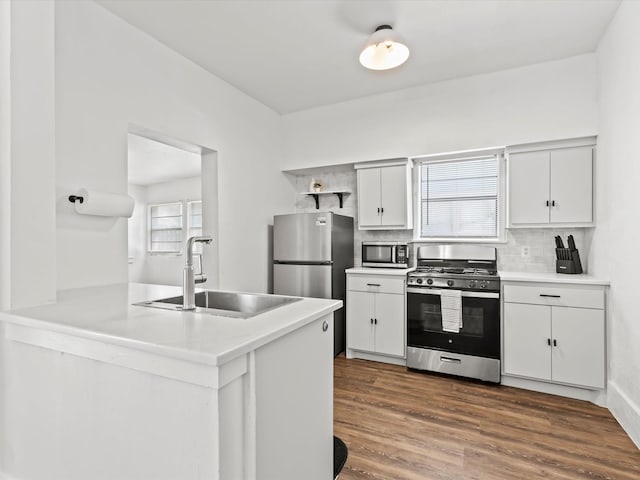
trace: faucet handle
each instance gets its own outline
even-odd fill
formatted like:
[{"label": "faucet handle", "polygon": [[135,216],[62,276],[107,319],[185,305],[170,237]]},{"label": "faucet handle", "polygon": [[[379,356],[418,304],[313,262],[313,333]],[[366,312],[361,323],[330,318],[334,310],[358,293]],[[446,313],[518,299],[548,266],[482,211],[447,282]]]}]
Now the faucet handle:
[{"label": "faucet handle", "polygon": [[195,284],[198,284],[203,283],[207,281],[207,275],[203,273],[195,275],[194,276],[194,280]]}]

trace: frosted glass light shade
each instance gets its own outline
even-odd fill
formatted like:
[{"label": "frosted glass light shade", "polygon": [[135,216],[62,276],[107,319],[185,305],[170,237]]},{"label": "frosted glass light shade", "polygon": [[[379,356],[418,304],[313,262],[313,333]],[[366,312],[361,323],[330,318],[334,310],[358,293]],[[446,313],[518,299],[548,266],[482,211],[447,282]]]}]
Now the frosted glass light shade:
[{"label": "frosted glass light shade", "polygon": [[383,25],[376,28],[376,31],[370,36],[361,53],[359,59],[360,63],[365,67],[372,70],[385,70],[394,68],[404,63],[408,59],[410,51],[402,37],[392,30],[391,26]]}]

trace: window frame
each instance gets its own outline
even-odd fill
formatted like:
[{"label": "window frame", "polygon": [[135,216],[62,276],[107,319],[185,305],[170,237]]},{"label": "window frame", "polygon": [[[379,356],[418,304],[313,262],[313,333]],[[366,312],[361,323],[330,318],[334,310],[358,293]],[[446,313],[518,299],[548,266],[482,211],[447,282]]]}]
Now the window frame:
[{"label": "window frame", "polygon": [[[203,223],[203,215],[202,200],[186,200],[186,212],[187,210],[186,219],[186,235],[183,235],[185,241],[193,235],[191,231],[195,228],[192,225],[192,205],[198,203],[200,204],[200,209],[201,225],[202,226],[198,227],[200,231],[199,235],[202,235],[204,231],[202,221]],[[194,266],[196,259],[195,260],[196,255],[202,255],[203,251],[203,243],[195,243],[193,246],[194,262]]]},{"label": "window frame", "polygon": [[[412,184],[413,188],[412,196],[414,203],[413,211],[414,217],[413,241],[423,243],[433,242],[438,243],[446,242],[453,243],[506,243],[506,168],[505,147],[494,147],[486,149],[461,151],[421,156],[411,158],[414,163]],[[437,236],[422,237],[422,230],[421,166],[426,163],[439,163],[469,160],[489,156],[496,156],[498,165],[497,194],[497,221],[495,237],[472,237]]]},{"label": "window frame", "polygon": [[[177,256],[182,255],[184,231],[184,208],[182,200],[173,202],[151,203],[147,204],[147,254],[154,255]],[[178,250],[164,251],[157,251],[152,249],[152,235],[153,231],[158,231],[163,229],[153,229],[152,222],[153,217],[151,212],[153,207],[166,206],[174,206],[179,204],[180,208],[180,214],[181,224],[180,228],[166,229],[167,230],[179,230],[180,234],[181,240],[176,242],[169,242],[179,244]]]}]

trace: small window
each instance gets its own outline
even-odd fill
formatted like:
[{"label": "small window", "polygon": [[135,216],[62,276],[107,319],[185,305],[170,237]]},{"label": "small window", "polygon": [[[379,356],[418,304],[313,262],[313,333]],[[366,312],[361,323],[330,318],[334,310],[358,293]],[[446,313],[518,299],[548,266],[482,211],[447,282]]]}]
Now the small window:
[{"label": "small window", "polygon": [[468,158],[453,158],[435,161],[421,161],[419,172],[419,198],[420,238],[498,239],[499,235],[498,229],[499,221],[499,155],[490,155]]},{"label": "small window", "polygon": [[181,253],[183,221],[182,208],[182,203],[171,203],[167,204],[149,205],[149,251],[153,253]]},{"label": "small window", "polygon": [[[202,201],[192,201],[187,203],[188,217],[188,233],[187,238],[194,236],[200,236],[203,234],[202,225]],[[201,243],[194,244],[193,250],[194,254],[201,254],[203,247]]]},{"label": "small window", "polygon": [[189,231],[188,236],[190,237],[196,235],[202,235],[202,201],[192,201],[188,203],[188,229]]}]

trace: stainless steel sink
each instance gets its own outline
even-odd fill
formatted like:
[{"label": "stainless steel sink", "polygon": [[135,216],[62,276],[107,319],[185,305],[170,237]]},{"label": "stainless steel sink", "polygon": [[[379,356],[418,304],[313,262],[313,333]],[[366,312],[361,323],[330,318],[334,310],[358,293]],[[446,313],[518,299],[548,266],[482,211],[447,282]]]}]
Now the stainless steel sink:
[{"label": "stainless steel sink", "polygon": [[[202,291],[195,294],[196,313],[202,313],[237,318],[249,318],[294,302],[302,300],[302,298],[271,295],[214,291]],[[137,303],[135,305],[172,310],[181,311],[183,303],[183,296],[178,296]]]}]

